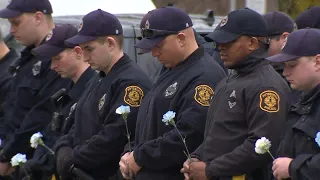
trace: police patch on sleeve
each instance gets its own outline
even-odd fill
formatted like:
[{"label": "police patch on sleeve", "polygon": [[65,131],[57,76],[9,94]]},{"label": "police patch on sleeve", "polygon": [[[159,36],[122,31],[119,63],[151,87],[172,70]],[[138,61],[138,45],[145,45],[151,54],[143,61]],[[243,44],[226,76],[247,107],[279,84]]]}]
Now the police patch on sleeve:
[{"label": "police patch on sleeve", "polygon": [[141,103],[141,101],[144,95],[143,91],[140,87],[136,86],[128,86],[125,90],[124,101],[129,105],[132,107],[139,107]]},{"label": "police patch on sleeve", "polygon": [[263,109],[261,110],[271,113],[280,111],[279,110],[280,106],[280,98],[278,94],[275,91],[269,90],[265,91],[263,91],[260,95],[260,109]]},{"label": "police patch on sleeve", "polygon": [[211,87],[210,87],[207,85],[198,85],[195,89],[195,93],[194,97],[195,101],[199,103],[200,105],[205,106],[209,106],[210,104],[210,100],[214,93],[214,92]]}]

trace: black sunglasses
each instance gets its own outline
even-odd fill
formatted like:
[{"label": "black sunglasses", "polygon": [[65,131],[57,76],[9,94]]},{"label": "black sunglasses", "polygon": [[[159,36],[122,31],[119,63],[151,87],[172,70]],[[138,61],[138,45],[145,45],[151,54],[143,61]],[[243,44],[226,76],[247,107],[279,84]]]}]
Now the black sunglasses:
[{"label": "black sunglasses", "polygon": [[180,32],[176,31],[168,31],[164,30],[148,29],[142,28],[141,30],[141,34],[143,38],[145,38],[149,39],[161,36],[165,36],[174,34],[178,34]]}]

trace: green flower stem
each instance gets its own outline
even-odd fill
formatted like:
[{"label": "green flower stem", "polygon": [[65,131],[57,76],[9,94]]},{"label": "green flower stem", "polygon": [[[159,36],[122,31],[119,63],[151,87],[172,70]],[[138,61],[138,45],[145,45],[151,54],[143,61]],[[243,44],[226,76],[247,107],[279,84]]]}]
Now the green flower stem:
[{"label": "green flower stem", "polygon": [[128,144],[129,152],[131,152],[132,151],[131,146],[130,134],[129,131],[127,123],[127,114],[124,114],[122,115],[125,122],[126,129],[127,133],[127,135],[126,135],[128,140]]},{"label": "green flower stem", "polygon": [[40,138],[39,142],[40,140],[39,144],[44,147],[53,155],[55,154],[54,151],[44,144],[44,143]]},{"label": "green flower stem", "polygon": [[30,176],[29,176],[27,171],[25,167],[23,165],[25,164],[22,163],[18,165],[24,170],[24,171],[28,180],[30,180]]},{"label": "green flower stem", "polygon": [[186,143],[185,138],[183,138],[175,123],[173,122],[171,122],[171,123],[177,131],[185,147],[186,151],[187,152],[184,151],[185,154],[191,163],[191,157],[188,149]]},{"label": "green flower stem", "polygon": [[272,158],[274,161],[275,159],[273,155],[272,155],[268,149],[266,150]]}]

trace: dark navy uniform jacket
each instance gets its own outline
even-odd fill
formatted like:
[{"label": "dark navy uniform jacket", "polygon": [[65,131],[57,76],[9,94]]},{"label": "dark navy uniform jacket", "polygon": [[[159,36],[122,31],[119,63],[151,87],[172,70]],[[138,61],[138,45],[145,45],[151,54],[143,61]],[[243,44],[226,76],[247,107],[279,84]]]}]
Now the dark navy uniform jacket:
[{"label": "dark navy uniform jacket", "polygon": [[262,137],[266,137],[272,142],[271,153],[275,154],[279,145],[280,139],[290,106],[290,90],[287,84],[283,79],[264,58],[266,57],[266,51],[261,49],[255,51],[234,68],[234,72],[219,83],[208,111],[204,141],[192,155],[202,161],[207,163],[206,172],[208,179],[213,180],[231,180],[237,176],[238,179],[255,180],[264,180],[269,179],[268,164],[273,162],[269,154],[260,155],[255,152],[255,142]]},{"label": "dark navy uniform jacket", "polygon": [[21,56],[12,84],[10,94],[3,107],[4,113],[4,122],[0,128],[0,138],[5,140],[2,145],[3,145],[1,156],[1,161],[9,161],[11,157],[18,153],[30,153],[30,138],[32,134],[43,129],[50,121],[54,110],[48,100],[55,92],[64,87],[66,87],[70,80],[61,79],[59,75],[54,71],[50,69],[50,59],[37,58],[30,52],[35,46],[30,46],[21,52]]},{"label": "dark navy uniform jacket", "polygon": [[108,74],[101,72],[91,79],[85,91],[77,104],[74,119],[74,126],[68,134],[60,138],[55,147],[56,152],[62,147],[67,146],[73,148],[73,152],[69,164],[81,169],[89,174],[96,179],[106,179],[116,173],[119,167],[120,156],[127,141],[125,124],[121,115],[115,113],[116,109],[122,105],[130,106],[131,110],[128,116],[128,123],[130,134],[134,137],[137,112],[141,101],[151,87],[151,83],[147,76],[142,71],[135,62],[134,62],[125,54],[112,68]]},{"label": "dark navy uniform jacket", "polygon": [[[320,177],[320,132],[320,111],[319,107],[320,103],[320,84],[311,91],[305,94],[300,102],[292,106],[284,132],[285,132],[281,142],[277,157],[288,157],[293,159],[289,166],[289,172],[292,180],[318,180]],[[319,133],[318,137],[317,139],[317,133]]]},{"label": "dark navy uniform jacket", "polygon": [[193,151],[202,142],[206,115],[210,100],[219,81],[225,77],[226,75],[222,68],[206,53],[203,48],[199,48],[194,52],[185,60],[172,69],[165,69],[161,74],[159,78],[150,91],[143,100],[139,111],[136,130],[134,156],[136,163],[143,168],[137,173],[136,180],[148,179],[157,180],[161,180],[165,179],[170,180],[184,179],[180,171],[183,163],[186,159],[184,145],[179,137],[177,132],[173,127],[162,122],[163,114],[170,110],[176,112],[175,122],[183,137],[186,137],[186,141],[189,151]]},{"label": "dark navy uniform jacket", "polygon": [[8,96],[10,91],[10,88],[12,80],[12,74],[9,73],[9,69],[10,65],[18,59],[18,55],[15,50],[11,49],[10,50],[0,61],[0,70],[1,68],[0,75],[0,106],[1,104],[0,111],[0,115],[1,119],[3,117],[3,113],[2,104]]},{"label": "dark navy uniform jacket", "polygon": [[[56,141],[59,137],[68,133],[73,124],[73,118],[70,118],[76,107],[77,102],[80,98],[85,89],[88,82],[97,72],[93,70],[89,66],[83,73],[75,84],[72,82],[70,83],[65,92],[55,99],[55,103],[56,113],[60,114],[60,119],[52,119],[50,123],[46,128],[46,129],[41,132],[43,136],[43,140],[46,145],[47,146],[52,149]],[[29,171],[46,171],[43,173],[47,173],[47,175],[51,175],[54,167],[54,160],[52,155],[42,146],[38,146],[33,155],[32,159],[29,159],[25,165]],[[56,122],[60,120],[63,122]]]}]

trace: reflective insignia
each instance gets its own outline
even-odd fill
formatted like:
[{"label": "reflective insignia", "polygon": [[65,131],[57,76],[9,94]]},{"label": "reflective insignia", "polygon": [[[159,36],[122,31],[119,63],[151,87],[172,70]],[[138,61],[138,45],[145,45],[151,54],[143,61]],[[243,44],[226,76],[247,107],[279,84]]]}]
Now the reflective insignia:
[{"label": "reflective insignia", "polygon": [[232,108],[237,104],[236,99],[236,94],[235,90],[233,90],[228,99],[228,103],[230,108]]},{"label": "reflective insignia", "polygon": [[50,40],[52,38],[53,32],[51,31],[47,34],[46,39],[46,41]]},{"label": "reflective insignia", "polygon": [[227,16],[225,17],[223,18],[225,19],[222,19],[219,26],[222,27],[225,25],[226,25],[226,24],[228,20],[228,16]]},{"label": "reflective insignia", "polygon": [[169,98],[173,96],[176,92],[178,88],[178,84],[179,86],[178,82],[176,82],[172,84],[165,90],[164,96],[167,98]]},{"label": "reflective insignia", "polygon": [[207,85],[198,85],[195,89],[195,93],[194,98],[200,105],[205,106],[209,106],[210,104],[210,100],[213,95],[214,95],[214,90],[213,92],[212,88]]},{"label": "reflective insignia", "polygon": [[270,90],[269,90],[262,92],[260,95],[260,109],[262,109],[264,111],[272,113],[273,112],[278,112],[279,110],[280,98],[278,94],[274,91]]},{"label": "reflective insignia", "polygon": [[81,29],[83,28],[83,20],[81,20],[81,21],[78,28],[78,32],[82,30]]},{"label": "reflective insignia", "polygon": [[99,106],[98,104],[99,112],[101,110],[105,103],[106,99],[106,95],[105,93],[99,101]]},{"label": "reflective insignia", "polygon": [[150,24],[148,20],[147,20],[145,24],[145,29],[149,29],[150,28]]},{"label": "reflective insignia", "polygon": [[125,93],[124,100],[125,102],[132,107],[139,107],[141,103],[141,101],[144,96],[143,90],[140,87],[136,86],[129,86],[125,89]]},{"label": "reflective insignia", "polygon": [[217,45],[215,41],[213,41],[213,49],[216,49],[217,47]]},{"label": "reflective insignia", "polygon": [[74,111],[76,107],[77,103],[76,103],[72,105],[69,111],[69,116],[71,116],[71,115]]},{"label": "reflective insignia", "polygon": [[34,76],[38,75],[40,73],[41,67],[41,63],[43,62],[40,61],[36,62],[33,66],[33,67],[32,71]]},{"label": "reflective insignia", "polygon": [[298,29],[297,24],[295,22],[294,24],[293,31],[299,30]]},{"label": "reflective insignia", "polygon": [[283,44],[281,48],[281,50],[283,50],[287,42],[288,37],[286,37]]},{"label": "reflective insignia", "polygon": [[232,180],[245,180],[246,179],[246,175],[242,175],[240,176],[234,176],[233,175]]}]

